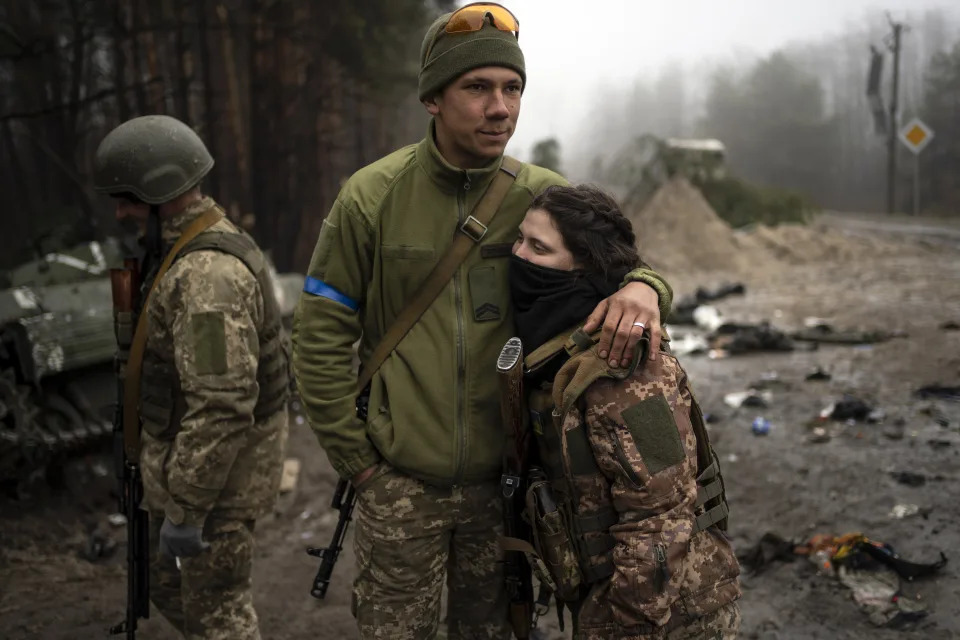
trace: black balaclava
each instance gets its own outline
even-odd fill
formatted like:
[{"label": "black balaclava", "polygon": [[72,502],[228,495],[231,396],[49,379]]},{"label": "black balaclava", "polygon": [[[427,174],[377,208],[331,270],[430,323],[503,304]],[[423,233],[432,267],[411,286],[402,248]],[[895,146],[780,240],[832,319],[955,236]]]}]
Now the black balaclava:
[{"label": "black balaclava", "polygon": [[509,278],[516,327],[527,354],[567,329],[572,329],[584,321],[600,302],[617,291],[622,278],[615,274],[605,278],[601,275],[590,274],[583,270],[562,270],[540,266],[513,255],[511,259]]}]

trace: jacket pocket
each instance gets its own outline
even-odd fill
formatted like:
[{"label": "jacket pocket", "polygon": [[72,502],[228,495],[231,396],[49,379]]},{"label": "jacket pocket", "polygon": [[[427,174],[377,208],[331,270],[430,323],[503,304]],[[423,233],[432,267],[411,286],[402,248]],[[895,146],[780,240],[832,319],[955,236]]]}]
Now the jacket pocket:
[{"label": "jacket pocket", "polygon": [[391,245],[385,244],[380,247],[384,300],[388,309],[393,309],[396,314],[407,305],[412,297],[426,279],[435,265],[436,255],[433,247],[401,244]]},{"label": "jacket pocket", "polygon": [[180,429],[180,419],[184,413],[184,402],[179,392],[179,381],[173,370],[173,366],[162,363],[148,361],[143,363],[140,393],[140,414],[145,432],[162,442],[172,440]]},{"label": "jacket pocket", "polygon": [[473,267],[468,274],[471,302],[475,322],[497,321],[502,318],[506,310],[507,296],[506,265],[484,264]]},{"label": "jacket pocket", "polygon": [[689,536],[689,528],[682,527],[666,536],[659,534],[642,536],[628,542],[618,544],[613,553],[615,572],[611,579],[611,587],[609,595],[614,617],[621,626],[630,627],[649,622],[659,625],[664,624],[669,617],[671,609],[680,595],[679,585],[682,579],[680,570]]}]

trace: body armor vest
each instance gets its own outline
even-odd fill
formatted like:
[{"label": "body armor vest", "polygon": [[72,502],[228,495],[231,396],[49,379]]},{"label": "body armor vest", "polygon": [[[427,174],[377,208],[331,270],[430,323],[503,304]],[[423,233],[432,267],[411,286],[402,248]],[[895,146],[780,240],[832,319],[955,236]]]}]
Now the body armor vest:
[{"label": "body armor vest", "polygon": [[[244,263],[257,280],[263,299],[263,327],[259,334],[259,358],[257,372],[259,394],[253,417],[258,421],[265,419],[282,409],[287,401],[290,385],[288,348],[272,280],[262,253],[250,236],[242,232],[205,231],[185,245],[178,255],[176,261],[192,251],[215,250],[232,255]],[[140,397],[140,410],[144,430],[160,440],[173,439],[179,430],[186,406],[175,364],[161,359],[148,350],[144,356]]]},{"label": "body armor vest", "polygon": [[[528,484],[526,515],[532,526],[534,549],[528,549],[531,562],[542,582],[550,587],[560,600],[575,601],[581,596],[581,587],[609,578],[615,572],[611,553],[616,543],[609,530],[620,518],[613,505],[608,480],[597,464],[585,427],[580,421],[565,421],[565,417],[592,383],[601,378],[627,379],[645,359],[646,351],[642,350],[630,369],[611,369],[601,359],[587,357],[596,339],[578,330],[568,340],[565,335],[550,341],[526,357],[525,366],[528,376],[557,358],[569,357],[548,388],[535,390],[527,395],[540,466],[532,469]],[[715,525],[726,531],[728,510],[718,462],[710,444],[699,406],[694,398],[690,415],[697,441],[697,493],[694,533]],[[645,339],[638,347],[649,346]]]}]

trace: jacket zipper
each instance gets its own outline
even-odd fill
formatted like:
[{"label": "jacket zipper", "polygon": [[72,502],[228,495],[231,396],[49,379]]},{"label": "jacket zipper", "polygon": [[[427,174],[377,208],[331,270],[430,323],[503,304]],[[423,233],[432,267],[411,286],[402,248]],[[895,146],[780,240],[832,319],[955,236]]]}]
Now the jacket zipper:
[{"label": "jacket zipper", "polygon": [[659,543],[655,547],[655,552],[656,562],[654,578],[654,588],[658,594],[664,592],[666,584],[670,577],[670,574],[667,565],[667,560],[664,545]]},{"label": "jacket zipper", "polygon": [[613,440],[615,447],[615,454],[624,472],[636,487],[642,487],[644,483],[633,467],[628,458],[619,437],[614,432],[609,435]]},{"label": "jacket zipper", "polygon": [[[465,343],[463,309],[463,301],[460,271],[459,266],[453,277],[455,296],[455,313],[457,320],[457,372],[455,414],[455,427],[457,443],[457,462],[453,481],[455,485],[461,482],[466,460],[466,439],[464,413],[465,379]],[[465,221],[464,211],[466,198],[471,186],[469,177],[465,171],[463,188],[458,194],[457,198],[458,210],[458,222],[455,234],[460,232],[460,227]]]}]

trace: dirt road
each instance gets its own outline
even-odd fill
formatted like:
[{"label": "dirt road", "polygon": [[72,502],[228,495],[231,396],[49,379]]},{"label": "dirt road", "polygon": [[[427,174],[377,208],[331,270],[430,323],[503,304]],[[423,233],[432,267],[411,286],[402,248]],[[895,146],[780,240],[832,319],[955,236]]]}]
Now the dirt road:
[{"label": "dirt road", "polygon": [[[817,351],[749,355],[716,360],[694,355],[683,359],[704,410],[722,417],[710,429],[724,468],[732,514],[732,533],[737,549],[746,549],[768,530],[792,538],[857,531],[890,544],[907,559],[932,562],[943,550],[951,561],[939,575],[906,585],[905,595],[929,605],[929,616],[900,630],[874,628],[852,599],[851,592],[830,574],[820,574],[809,561],[775,562],[759,575],[744,577],[744,638],[942,639],[960,637],[960,580],[956,568],[960,543],[960,402],[917,399],[912,391],[927,384],[960,385],[960,332],[940,329],[946,321],[960,321],[960,250],[940,244],[903,241],[901,249],[852,261],[815,261],[773,270],[758,265],[746,279],[747,295],[724,300],[717,305],[730,319],[770,320],[784,329],[798,328],[806,315],[824,318],[839,327],[906,332],[906,336],[867,347],[825,346]],[[122,614],[124,593],[122,540],[111,557],[93,562],[80,557],[94,526],[119,541],[123,532],[105,523],[112,504],[107,494],[110,478],[91,473],[88,466],[70,473],[68,488],[54,495],[39,493],[31,502],[0,502],[0,637],[10,640],[99,638]],[[307,594],[317,563],[303,552],[307,545],[326,544],[335,520],[327,507],[335,477],[308,430],[300,424],[292,429],[289,453],[304,462],[297,493],[283,499],[277,514],[259,522],[254,592],[264,638],[356,639],[348,607],[353,558],[349,548],[343,553],[328,599],[321,604]],[[807,422],[846,392],[885,410],[883,423],[828,423],[829,442],[810,443]],[[724,404],[723,396],[762,379],[773,395],[769,407],[734,410]],[[722,272],[705,275],[666,273],[680,293],[724,281]],[[141,625],[144,640],[176,637],[157,615]],[[923,474],[922,486],[904,486],[890,474],[901,470]],[[749,425],[760,414],[773,425],[768,436],[754,436]],[[917,505],[921,512],[901,519],[888,515],[897,504]],[[805,381],[806,374],[819,366],[832,375],[830,381]]]}]

